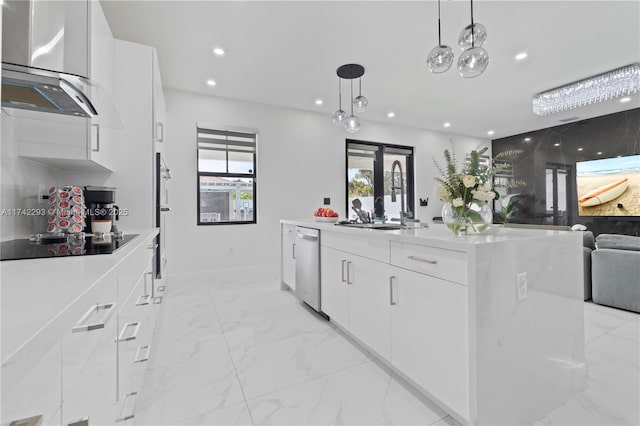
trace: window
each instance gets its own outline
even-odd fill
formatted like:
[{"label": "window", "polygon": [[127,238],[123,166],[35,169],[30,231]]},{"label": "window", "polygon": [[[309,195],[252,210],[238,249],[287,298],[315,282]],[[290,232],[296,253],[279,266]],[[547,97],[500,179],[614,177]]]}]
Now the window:
[{"label": "window", "polygon": [[[401,199],[401,178],[404,188],[404,195],[406,199],[406,210],[411,213],[409,217],[413,217],[414,207],[414,182],[413,147],[408,147],[351,140],[347,140],[346,147],[346,168],[347,172],[346,181],[347,189],[346,210],[349,217],[354,217],[352,206],[355,199],[359,199],[362,205],[361,209],[365,212],[372,213],[375,218],[400,219]],[[395,184],[392,180],[392,167],[395,161],[399,162],[402,169],[402,174],[396,167],[395,174]],[[394,191],[396,195],[396,202],[392,201]]]},{"label": "window", "polygon": [[256,139],[257,131],[219,129],[199,124],[197,126],[198,184],[198,225],[239,224],[256,223]]}]

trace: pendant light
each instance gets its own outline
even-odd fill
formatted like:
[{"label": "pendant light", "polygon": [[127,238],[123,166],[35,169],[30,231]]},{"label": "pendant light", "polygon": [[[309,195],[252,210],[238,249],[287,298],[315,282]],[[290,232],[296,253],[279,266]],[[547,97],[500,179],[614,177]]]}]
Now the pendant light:
[{"label": "pendant light", "polygon": [[356,97],[353,102],[354,110],[357,112],[363,112],[367,109],[368,103],[368,101],[366,97],[362,96],[362,89],[361,91],[362,81],[360,76],[359,81],[359,96]]},{"label": "pendant light", "polygon": [[356,133],[360,128],[360,118],[354,114],[354,110],[357,112],[362,112],[366,110],[369,101],[361,93],[361,80],[359,80],[360,86],[360,92],[358,97],[354,98],[353,95],[353,80],[357,78],[359,79],[363,76],[365,71],[364,67],[358,64],[346,64],[339,67],[336,71],[339,79],[346,79],[350,80],[350,103],[351,113],[349,115],[341,109],[341,82],[339,82],[339,92],[340,104],[339,108],[334,115],[333,120],[334,124],[342,124],[348,133]]},{"label": "pendant light", "polygon": [[[489,56],[487,52],[481,45],[486,40],[487,34],[484,26],[474,25],[473,16],[473,0],[470,0],[471,10],[471,25],[465,28],[460,35],[459,40],[460,45],[467,45],[469,37],[467,35],[467,31],[470,35],[471,45],[459,56],[457,65],[459,74],[463,77],[468,78],[476,77],[482,74],[486,69],[489,63]],[[479,33],[478,38],[478,44],[476,44],[476,29]]]},{"label": "pendant light", "polygon": [[451,66],[453,62],[454,56],[452,49],[448,46],[442,45],[441,38],[441,30],[440,7],[440,0],[438,0],[438,45],[431,50],[428,55],[427,63],[431,72],[436,74],[446,72]]},{"label": "pendant light", "polygon": [[343,110],[342,111],[341,90],[341,80],[340,78],[338,79],[339,83],[339,109],[334,113],[333,118],[333,123],[336,125],[344,125],[344,122],[347,117],[347,113]]},{"label": "pendant light", "polygon": [[[360,128],[360,121],[358,117],[354,115],[354,109],[353,107],[355,102],[351,102],[351,114],[346,120],[344,125],[345,129],[348,133],[353,133],[357,132]],[[351,97],[353,100],[353,80],[350,81],[351,89]]]}]

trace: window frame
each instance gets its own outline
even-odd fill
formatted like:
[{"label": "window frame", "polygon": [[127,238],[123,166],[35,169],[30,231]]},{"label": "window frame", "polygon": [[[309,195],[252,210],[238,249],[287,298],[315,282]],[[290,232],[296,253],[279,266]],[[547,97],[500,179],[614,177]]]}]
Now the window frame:
[{"label": "window frame", "polygon": [[[407,196],[405,208],[413,213],[413,218],[416,218],[415,201],[415,170],[414,166],[415,156],[415,151],[413,146],[406,146],[402,145],[358,140],[350,139],[345,139],[345,196],[346,216],[350,216],[351,207],[349,204],[349,150],[350,144],[359,145],[365,145],[377,148],[374,152],[374,168],[373,172],[374,182],[383,182],[383,185],[374,185],[374,192],[373,196],[374,200],[380,195],[384,201],[384,154],[386,148],[391,149],[407,150],[411,153],[407,155],[406,168],[404,172],[406,176],[406,192]],[[384,215],[384,206],[377,206],[374,202],[375,214],[378,218]],[[380,167],[375,165],[380,163]]]},{"label": "window frame", "polygon": [[[232,225],[253,225],[258,223],[258,215],[257,172],[258,129],[252,129],[229,126],[224,126],[212,124],[196,123],[196,179],[197,201],[196,218],[197,226],[207,226],[211,225],[215,226]],[[252,178],[253,204],[253,219],[244,221],[225,221],[205,222],[201,221],[201,177],[245,178]],[[200,171],[200,149],[198,138],[198,133],[200,129],[237,134],[251,135],[254,139],[255,145],[253,152],[253,166],[252,173],[238,173],[208,172]],[[229,151],[227,147],[225,158],[227,162],[227,170],[228,172]]]}]

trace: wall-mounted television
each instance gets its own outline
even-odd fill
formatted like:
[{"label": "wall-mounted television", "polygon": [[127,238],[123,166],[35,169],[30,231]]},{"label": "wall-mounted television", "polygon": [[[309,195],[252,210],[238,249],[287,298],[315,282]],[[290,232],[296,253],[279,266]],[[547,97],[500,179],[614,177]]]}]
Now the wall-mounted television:
[{"label": "wall-mounted television", "polygon": [[613,158],[609,158],[580,162],[576,162],[576,182],[578,206],[578,212],[580,216],[621,216],[625,217],[640,216],[640,155],[632,155]]}]

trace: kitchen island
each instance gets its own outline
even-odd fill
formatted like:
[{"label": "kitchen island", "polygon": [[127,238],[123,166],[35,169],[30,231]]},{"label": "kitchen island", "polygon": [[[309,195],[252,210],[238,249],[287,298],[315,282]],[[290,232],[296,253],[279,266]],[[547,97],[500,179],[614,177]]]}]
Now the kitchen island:
[{"label": "kitchen island", "polygon": [[456,237],[444,225],[398,230],[359,229],[305,220],[282,220],[283,284],[295,288],[295,280],[287,270],[290,266],[291,230],[298,226],[320,230],[320,266],[321,286],[320,309],[330,320],[459,421],[466,424],[531,424],[584,388],[585,368],[584,361],[582,235],[577,232],[492,228],[488,234]]}]

